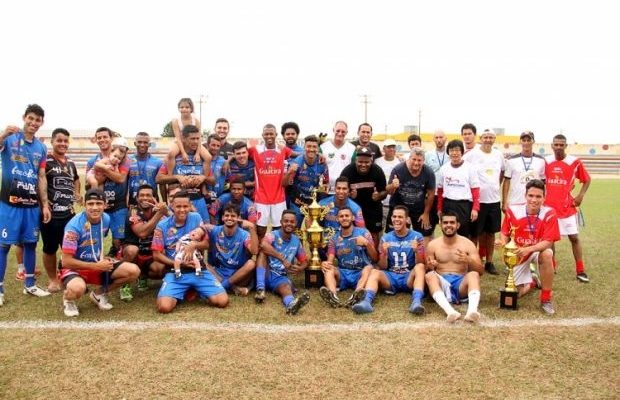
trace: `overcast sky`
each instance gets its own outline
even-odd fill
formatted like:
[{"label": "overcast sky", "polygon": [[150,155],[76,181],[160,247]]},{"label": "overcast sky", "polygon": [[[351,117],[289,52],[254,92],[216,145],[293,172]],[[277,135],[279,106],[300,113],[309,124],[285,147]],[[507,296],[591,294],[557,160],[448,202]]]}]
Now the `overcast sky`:
[{"label": "overcast sky", "polygon": [[290,119],[300,124],[303,135],[330,131],[335,120],[349,121],[351,137],[364,118],[363,94],[369,95],[368,120],[377,132],[402,132],[404,125],[417,125],[419,109],[423,133],[438,128],[457,133],[464,122],[474,122],[480,130],[498,126],[515,135],[527,128],[536,132],[538,141],[548,141],[561,130],[574,143],[619,143],[620,97],[620,27],[613,2],[531,1],[506,2],[500,1],[199,1],[31,1],[1,1],[0,125],[17,124],[27,104],[37,102],[46,110],[45,128],[94,129],[103,124],[129,137],[142,130],[158,135],[167,121],[177,115],[177,102],[182,96],[195,99],[197,117],[200,94],[205,96],[202,112],[203,127],[212,127],[217,116],[231,120],[231,136],[258,136],[265,122],[280,125]]}]

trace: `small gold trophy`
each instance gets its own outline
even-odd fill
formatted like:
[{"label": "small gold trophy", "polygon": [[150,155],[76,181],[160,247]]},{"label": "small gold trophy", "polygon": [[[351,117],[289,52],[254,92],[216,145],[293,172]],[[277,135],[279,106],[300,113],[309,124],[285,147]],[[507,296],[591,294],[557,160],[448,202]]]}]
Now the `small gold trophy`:
[{"label": "small gold trophy", "polygon": [[518,291],[514,279],[514,273],[513,275],[514,268],[518,262],[518,258],[515,252],[518,248],[514,238],[516,227],[510,227],[510,241],[504,246],[503,253],[503,260],[508,268],[508,274],[504,288],[500,290],[500,308],[516,310],[517,308]]},{"label": "small gold trophy", "polygon": [[332,208],[328,206],[320,206],[316,200],[318,190],[315,188],[312,192],[312,203],[309,205],[304,205],[300,207],[301,212],[305,217],[309,219],[310,227],[306,229],[305,234],[300,236],[304,242],[308,243],[312,255],[308,266],[305,271],[305,288],[315,287],[317,288],[323,286],[324,282],[324,278],[321,268],[321,261],[319,255],[318,249],[325,247],[328,240],[334,235],[335,231],[331,228],[325,229],[319,225],[319,221],[323,219]]}]

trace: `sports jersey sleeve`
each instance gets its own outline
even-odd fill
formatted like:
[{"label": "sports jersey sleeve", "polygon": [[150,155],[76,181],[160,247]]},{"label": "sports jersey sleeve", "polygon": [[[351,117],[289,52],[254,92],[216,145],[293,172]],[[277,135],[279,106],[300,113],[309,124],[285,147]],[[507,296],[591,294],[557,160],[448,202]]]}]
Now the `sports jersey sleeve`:
[{"label": "sports jersey sleeve", "polygon": [[[41,158],[39,164],[39,168],[45,170],[47,159],[48,158],[44,156],[42,157]],[[42,149],[42,154],[45,155],[47,154],[47,149],[45,145],[41,143]]]},{"label": "sports jersey sleeve", "polygon": [[505,161],[505,167],[503,175],[505,179],[511,179],[513,173],[512,169],[512,163],[510,160],[510,159]]},{"label": "sports jersey sleeve", "polygon": [[249,232],[241,228],[238,228],[238,231],[242,233],[241,236],[244,246],[245,247],[247,251],[251,251],[251,236]]},{"label": "sports jersey sleeve", "polygon": [[575,175],[578,180],[583,183],[587,182],[591,180],[590,176],[581,160],[578,160],[577,163],[578,163],[575,171]]},{"label": "sports jersey sleeve", "polygon": [[299,242],[297,247],[296,258],[301,264],[307,260],[307,256],[302,244]]},{"label": "sports jersey sleeve", "polygon": [[545,217],[543,221],[543,231],[541,237],[541,241],[548,241],[555,242],[561,239],[557,217],[556,213],[552,210],[553,211],[548,212]]},{"label": "sports jersey sleeve", "polygon": [[265,235],[263,239],[264,240],[269,244],[272,245],[274,240],[274,237],[272,233],[271,232],[266,234]]},{"label": "sports jersey sleeve", "polygon": [[72,225],[68,224],[65,230],[63,237],[62,247],[62,251],[64,254],[75,255],[78,247],[78,241],[80,236],[80,232]]},{"label": "sports jersey sleeve", "polygon": [[257,212],[254,203],[248,200],[247,219],[249,222],[256,223],[257,221]]},{"label": "sports jersey sleeve", "polygon": [[505,216],[502,223],[501,230],[501,234],[505,236],[510,236],[510,229],[515,219],[514,215],[510,207],[508,208],[507,208]]},{"label": "sports jersey sleeve", "polygon": [[218,197],[213,201],[209,207],[209,213],[210,215],[216,217],[220,209],[221,205],[220,198]]},{"label": "sports jersey sleeve", "polygon": [[118,167],[119,172],[124,174],[128,173],[131,166],[131,162],[129,157],[125,157],[123,161]]},{"label": "sports jersey sleeve", "polygon": [[164,248],[163,234],[163,230],[165,229],[162,224],[158,224],[155,229],[151,246],[151,250],[154,251],[163,252]]}]

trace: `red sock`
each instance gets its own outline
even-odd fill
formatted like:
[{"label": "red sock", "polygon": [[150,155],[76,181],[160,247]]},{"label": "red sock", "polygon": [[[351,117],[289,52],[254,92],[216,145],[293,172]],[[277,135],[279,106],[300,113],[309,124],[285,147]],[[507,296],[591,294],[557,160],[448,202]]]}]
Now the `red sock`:
[{"label": "red sock", "polygon": [[551,298],[552,290],[547,289],[543,289],[541,290],[540,299],[541,303],[551,301]]},{"label": "red sock", "polygon": [[[487,254],[486,249],[485,247],[479,247],[479,255],[481,259],[481,260],[485,258]],[[485,261],[489,261],[491,260],[487,260]]]},{"label": "red sock", "polygon": [[530,287],[531,289],[535,289],[537,288],[537,284],[536,283],[532,281],[531,283],[530,281]]},{"label": "red sock", "polygon": [[584,265],[583,260],[577,260],[575,270],[576,268],[576,273],[579,274],[584,272]]}]

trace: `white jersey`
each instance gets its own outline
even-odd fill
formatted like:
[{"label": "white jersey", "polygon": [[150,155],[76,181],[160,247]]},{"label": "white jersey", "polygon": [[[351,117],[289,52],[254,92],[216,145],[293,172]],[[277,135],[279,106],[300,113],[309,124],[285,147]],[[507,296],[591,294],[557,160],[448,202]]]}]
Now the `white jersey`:
[{"label": "white jersey", "polygon": [[[386,182],[389,182],[389,178],[393,168],[401,162],[396,156],[392,161],[388,161],[383,157],[376,159],[375,164],[382,169],[386,178]],[[390,195],[388,195],[382,202],[383,205],[388,206],[389,204]]]},{"label": "white jersey", "polygon": [[479,147],[465,154],[462,158],[471,163],[477,170],[480,183],[480,203],[491,204],[501,202],[501,195],[500,178],[504,169],[505,161],[502,153],[496,149],[491,149],[491,153],[486,153]]},{"label": "white jersey", "polygon": [[476,168],[471,163],[464,161],[460,166],[455,167],[450,163],[444,164],[440,170],[440,178],[437,182],[437,188],[443,188],[443,198],[454,200],[464,200],[473,201],[471,190],[473,188],[479,188],[480,186],[479,180]]},{"label": "white jersey", "polygon": [[345,142],[340,148],[335,147],[331,140],[321,145],[321,152],[325,158],[328,169],[329,179],[329,193],[332,194],[334,193],[336,179],[340,176],[344,168],[351,163],[352,157],[356,149],[354,145],[349,142]]},{"label": "white jersey", "polygon": [[535,179],[545,180],[545,160],[541,155],[534,154],[530,157],[524,157],[520,154],[516,154],[505,161],[505,170],[504,175],[505,179],[509,179],[509,190],[507,198],[507,205],[522,203],[525,201],[525,187],[528,181]]}]

